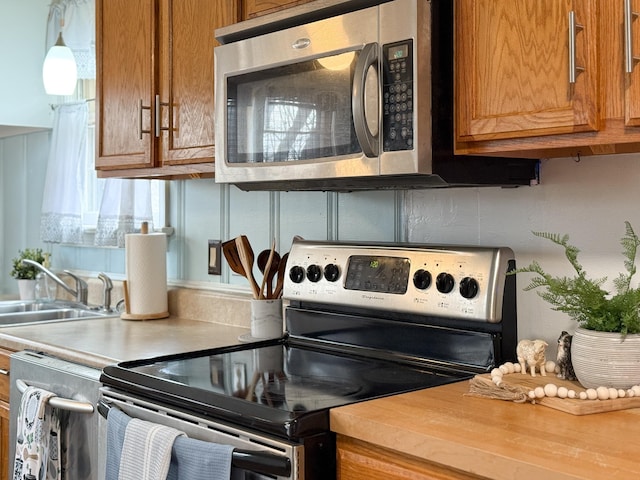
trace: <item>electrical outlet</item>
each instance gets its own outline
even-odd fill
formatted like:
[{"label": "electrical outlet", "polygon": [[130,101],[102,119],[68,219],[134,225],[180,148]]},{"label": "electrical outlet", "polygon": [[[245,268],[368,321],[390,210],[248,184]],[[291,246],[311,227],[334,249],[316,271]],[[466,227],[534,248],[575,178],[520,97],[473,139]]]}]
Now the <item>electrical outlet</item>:
[{"label": "electrical outlet", "polygon": [[221,275],[221,267],[222,257],[221,240],[209,240],[208,243],[209,252],[208,255],[208,274],[213,275]]}]

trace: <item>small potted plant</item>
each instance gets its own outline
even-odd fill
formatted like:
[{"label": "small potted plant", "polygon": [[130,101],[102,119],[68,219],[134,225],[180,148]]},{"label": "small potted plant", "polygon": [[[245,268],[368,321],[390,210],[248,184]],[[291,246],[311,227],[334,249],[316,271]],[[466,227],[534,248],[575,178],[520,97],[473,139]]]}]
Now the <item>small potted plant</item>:
[{"label": "small potted plant", "polygon": [[35,296],[35,282],[37,274],[40,272],[35,266],[23,263],[22,259],[30,259],[43,265],[47,260],[48,255],[43,253],[41,248],[32,249],[27,248],[23,250],[19,250],[19,256],[13,259],[13,267],[10,274],[14,278],[18,280],[20,294],[20,298],[24,300],[32,300]]},{"label": "small potted plant", "polygon": [[532,232],[537,236],[548,240],[564,248],[565,255],[576,274],[572,276],[551,276],[535,260],[528,266],[516,269],[513,273],[532,273],[536,275],[523,290],[527,291],[541,289],[537,293],[556,310],[563,312],[578,323],[571,348],[573,366],[579,382],[586,388],[595,388],[599,386],[626,388],[640,383],[640,288],[631,284],[637,270],[635,264],[640,242],[630,223],[625,221],[625,234],[621,240],[625,272],[620,273],[613,283],[615,291],[609,292],[603,288],[606,278],[590,279],[578,259],[579,249],[569,243],[569,236],[542,232]]}]

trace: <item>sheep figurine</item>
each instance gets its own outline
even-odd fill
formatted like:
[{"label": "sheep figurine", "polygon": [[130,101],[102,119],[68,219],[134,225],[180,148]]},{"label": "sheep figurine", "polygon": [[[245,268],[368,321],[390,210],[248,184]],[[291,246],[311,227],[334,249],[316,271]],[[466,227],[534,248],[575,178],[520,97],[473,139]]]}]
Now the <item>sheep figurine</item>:
[{"label": "sheep figurine", "polygon": [[517,346],[516,353],[518,362],[520,365],[522,374],[526,374],[528,365],[532,377],[536,377],[536,367],[542,376],[546,376],[545,364],[546,362],[545,355],[545,351],[548,344],[542,340],[521,340]]}]

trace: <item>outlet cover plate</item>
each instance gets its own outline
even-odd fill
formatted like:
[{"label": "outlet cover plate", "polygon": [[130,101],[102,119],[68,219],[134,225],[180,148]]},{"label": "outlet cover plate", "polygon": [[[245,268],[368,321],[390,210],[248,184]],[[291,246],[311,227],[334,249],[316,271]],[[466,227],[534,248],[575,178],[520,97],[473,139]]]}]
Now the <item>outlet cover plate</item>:
[{"label": "outlet cover plate", "polygon": [[220,240],[209,240],[208,243],[209,252],[208,253],[208,274],[213,275],[221,275],[222,252]]}]

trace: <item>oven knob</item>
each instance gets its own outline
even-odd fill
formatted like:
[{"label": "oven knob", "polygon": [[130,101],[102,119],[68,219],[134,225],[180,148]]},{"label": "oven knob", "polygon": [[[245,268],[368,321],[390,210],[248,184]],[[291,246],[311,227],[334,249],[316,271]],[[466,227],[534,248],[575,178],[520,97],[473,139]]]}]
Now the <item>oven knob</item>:
[{"label": "oven knob", "polygon": [[322,271],[320,267],[320,266],[313,264],[307,267],[306,275],[309,281],[314,282],[314,283],[319,281],[322,277]]},{"label": "oven knob", "polygon": [[449,293],[453,290],[455,282],[453,276],[450,274],[443,272],[438,275],[436,279],[436,286],[438,291],[442,293]]},{"label": "oven knob", "polygon": [[415,287],[421,290],[425,290],[430,286],[432,281],[432,277],[429,271],[422,269],[418,269],[414,274],[413,278],[413,282]]},{"label": "oven knob", "polygon": [[305,277],[305,270],[303,267],[299,266],[294,266],[290,269],[289,276],[290,278],[293,282],[298,284],[303,282],[303,281]]},{"label": "oven knob", "polygon": [[337,281],[340,275],[340,271],[339,267],[335,264],[329,264],[325,266],[324,271],[324,276],[326,280],[330,282],[334,282]]},{"label": "oven knob", "polygon": [[460,282],[459,289],[461,296],[467,299],[471,299],[475,297],[478,293],[479,289],[479,284],[474,278],[470,277],[464,277]]}]

